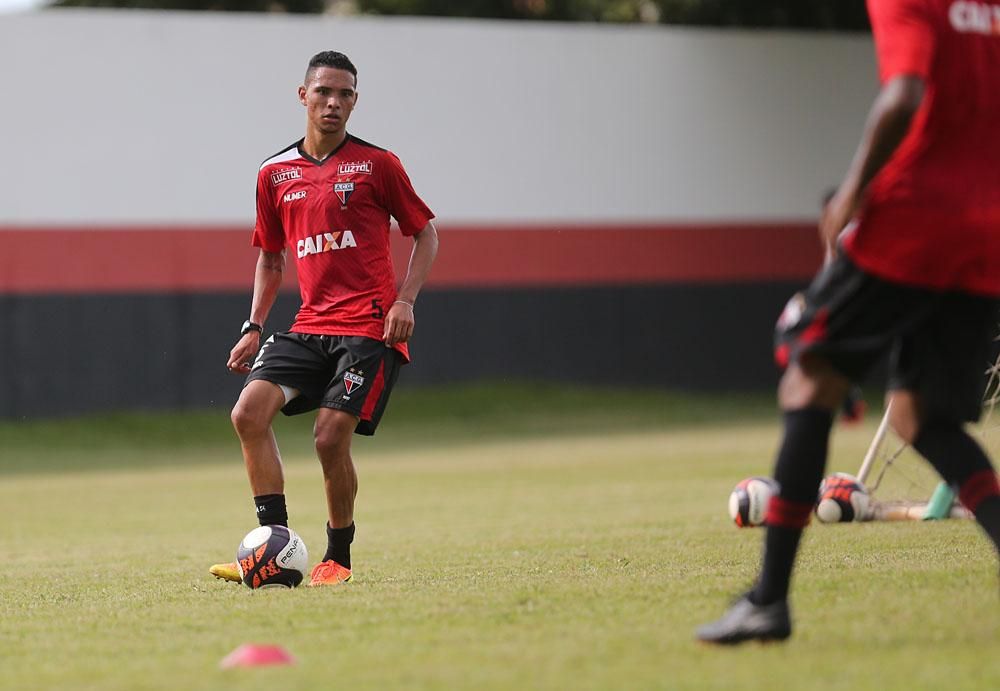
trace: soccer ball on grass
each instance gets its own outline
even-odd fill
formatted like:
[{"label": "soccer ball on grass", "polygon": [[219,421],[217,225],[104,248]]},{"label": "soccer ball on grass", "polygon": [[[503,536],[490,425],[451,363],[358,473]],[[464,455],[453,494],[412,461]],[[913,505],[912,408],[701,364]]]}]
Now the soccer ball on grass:
[{"label": "soccer ball on grass", "polygon": [[729,500],[729,515],[738,527],[764,526],[768,503],[772,496],[777,493],[778,485],[773,479],[761,476],[754,476],[745,479],[738,483],[731,493]]},{"label": "soccer ball on grass", "polygon": [[292,530],[282,525],[269,525],[254,529],[244,537],[237,550],[237,562],[243,583],[252,589],[265,588],[291,588],[301,584],[308,566],[308,556],[306,547],[302,539]]},{"label": "soccer ball on grass", "polygon": [[869,495],[863,484],[855,476],[845,473],[837,473],[824,479],[820,486],[818,502],[815,508],[815,513],[820,522],[827,523],[861,521],[866,519],[869,507]]}]

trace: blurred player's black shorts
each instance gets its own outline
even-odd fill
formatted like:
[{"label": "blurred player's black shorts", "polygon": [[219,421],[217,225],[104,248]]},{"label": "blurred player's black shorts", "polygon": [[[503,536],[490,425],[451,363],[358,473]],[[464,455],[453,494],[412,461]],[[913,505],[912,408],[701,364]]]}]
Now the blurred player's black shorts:
[{"label": "blurred player's black shorts", "polygon": [[359,336],[330,336],[283,332],[273,334],[261,347],[246,381],[263,380],[297,389],[301,392],[281,409],[285,415],[296,415],[324,407],[344,410],[360,418],[355,433],[372,436],[383,414],[402,363],[402,356],[394,349],[375,339]]},{"label": "blurred player's black shorts", "polygon": [[860,381],[887,351],[889,355],[889,389],[909,389],[920,396],[929,417],[945,417],[961,421],[978,420],[986,384],[985,372],[991,360],[992,343],[997,331],[998,299],[955,292],[934,291],[885,281],[865,273],[842,254],[818,274],[807,290],[792,297],[777,322],[775,338],[775,359],[781,368],[808,352],[822,355],[839,372],[855,382]]}]

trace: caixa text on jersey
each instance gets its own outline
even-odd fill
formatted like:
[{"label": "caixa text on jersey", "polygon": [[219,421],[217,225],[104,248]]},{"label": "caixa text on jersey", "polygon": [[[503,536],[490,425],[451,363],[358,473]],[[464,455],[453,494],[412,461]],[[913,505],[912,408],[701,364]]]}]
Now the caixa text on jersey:
[{"label": "caixa text on jersey", "polygon": [[352,247],[357,247],[357,243],[351,230],[342,230],[323,233],[297,240],[297,255],[300,259],[307,256]]}]

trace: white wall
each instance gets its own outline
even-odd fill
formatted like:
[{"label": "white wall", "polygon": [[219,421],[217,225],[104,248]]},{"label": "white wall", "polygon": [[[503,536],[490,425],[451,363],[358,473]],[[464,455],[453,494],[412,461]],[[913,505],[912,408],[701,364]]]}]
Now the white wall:
[{"label": "white wall", "polygon": [[252,223],[254,177],[260,161],[302,135],[305,117],[294,93],[311,54],[331,48],[347,53],[359,68],[359,105],[348,128],[358,136],[398,153],[420,192],[443,222],[765,220],[814,218],[821,190],[838,181],[850,158],[876,85],[870,37],[532,23],[76,10],[54,10],[0,18],[0,225],[62,223]]}]

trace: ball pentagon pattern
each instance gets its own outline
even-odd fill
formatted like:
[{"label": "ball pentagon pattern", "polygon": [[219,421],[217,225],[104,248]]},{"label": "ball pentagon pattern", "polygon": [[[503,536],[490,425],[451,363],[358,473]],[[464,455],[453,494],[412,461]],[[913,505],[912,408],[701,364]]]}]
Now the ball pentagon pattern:
[{"label": "ball pentagon pattern", "polygon": [[251,589],[266,588],[291,588],[301,584],[308,566],[308,556],[306,547],[302,539],[292,530],[282,525],[270,525],[257,528],[249,532],[240,543],[237,552],[237,563],[244,584]]}]

